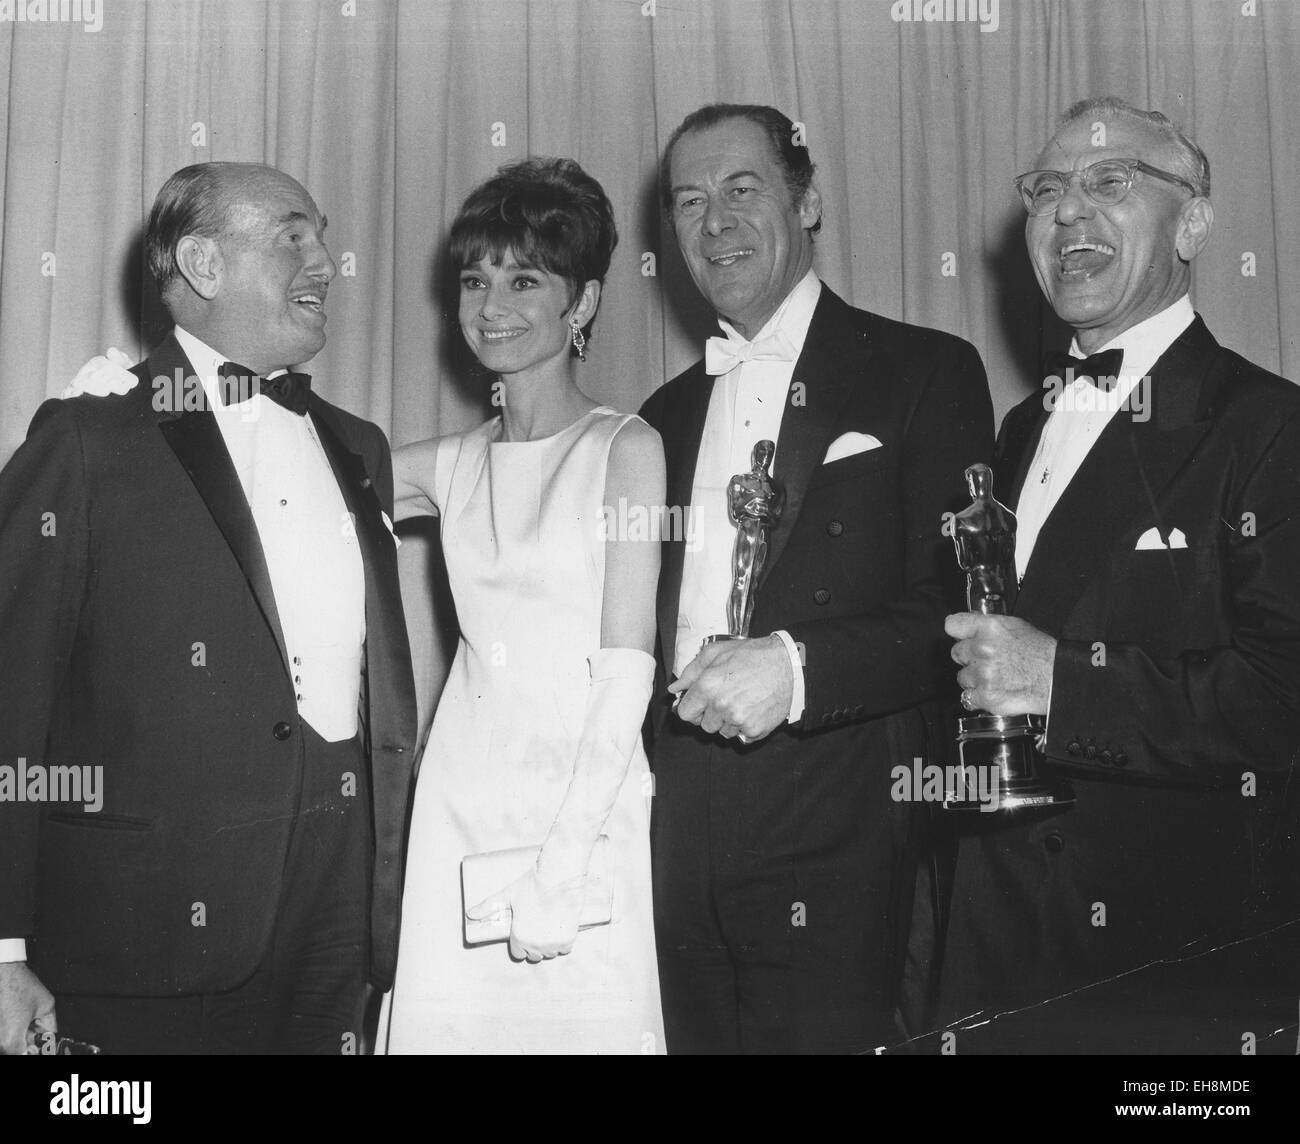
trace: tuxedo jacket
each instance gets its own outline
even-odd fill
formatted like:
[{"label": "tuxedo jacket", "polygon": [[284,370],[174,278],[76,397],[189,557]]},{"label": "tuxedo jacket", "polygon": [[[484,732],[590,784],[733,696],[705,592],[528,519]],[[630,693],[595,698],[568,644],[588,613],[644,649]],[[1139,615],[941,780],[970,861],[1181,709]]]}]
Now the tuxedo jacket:
[{"label": "tuxedo jacket", "polygon": [[[1198,316],[1151,369],[1147,413],[1131,397],[1103,431],[1042,527],[1023,577],[1014,613],[1058,639],[1046,736],[1048,771],[1070,780],[1077,800],[1073,808],[981,823],[960,841],[943,978],[946,1015],[1048,997],[1211,941],[1221,941],[1296,912],[1285,853],[1293,838],[1300,728],[1300,389],[1220,346]],[[1006,415],[994,465],[1008,480],[1013,508],[1047,418],[1044,398],[1035,393]]]},{"label": "tuxedo jacket", "polygon": [[[82,805],[0,801],[0,935],[28,938],[32,966],[53,992],[160,995],[224,991],[248,979],[269,948],[300,784],[302,733],[271,582],[256,526],[213,413],[156,400],[153,379],[193,378],[195,372],[172,335],[133,371],[142,382],[126,395],[49,401],[38,410],[26,441],[0,474],[0,624],[6,654],[0,668],[0,763],[54,766],[102,766],[102,810],[86,814]],[[403,844],[416,735],[414,690],[392,538],[380,514],[392,501],[391,453],[381,430],[312,395],[309,410],[355,526],[364,566],[366,634],[360,713],[369,768],[356,782],[369,785],[374,813],[371,976],[380,987],[390,982],[395,958]]]},{"label": "tuxedo jacket", "polygon": [[[890,880],[889,859],[870,847],[891,847],[890,811],[909,809],[890,802],[891,768],[919,757],[932,760],[938,745],[937,701],[954,686],[943,621],[960,599],[960,577],[951,540],[944,534],[944,514],[964,507],[964,468],[991,454],[993,421],[985,373],[976,349],[961,339],[852,308],[823,285],[791,383],[773,468],[787,495],[757,584],[751,631],[756,637],[784,628],[803,649],[806,709],[799,724],[784,724],[752,747],[716,738],[717,749],[735,752],[737,788],[729,814],[750,821],[773,862],[815,862],[844,890],[875,878]],[[641,413],[664,439],[668,505],[688,505],[713,382],[699,362],[651,396]],[[665,545],[658,601],[659,654],[666,671],[672,668],[685,544],[671,537]],[[656,773],[670,766],[682,738],[665,694],[652,705]],[[829,445],[851,431],[876,437],[881,447],[823,463]],[[655,814],[667,814],[668,796],[659,783]]]}]

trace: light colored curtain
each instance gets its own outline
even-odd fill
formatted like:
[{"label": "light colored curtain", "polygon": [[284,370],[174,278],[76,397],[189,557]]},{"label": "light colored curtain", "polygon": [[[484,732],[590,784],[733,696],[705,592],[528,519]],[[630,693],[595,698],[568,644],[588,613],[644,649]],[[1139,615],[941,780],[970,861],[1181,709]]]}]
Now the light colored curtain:
[{"label": "light colored curtain", "polygon": [[[980,8],[967,0],[632,0],[48,0],[13,0],[14,10],[83,16],[83,21],[0,20],[0,460],[21,441],[32,412],[91,354],[112,343],[139,355],[160,328],[139,260],[141,226],[157,188],[173,169],[210,158],[266,161],[300,178],[329,217],[328,244],[345,271],[330,290],[329,345],[310,367],[321,393],[387,429],[395,444],[471,427],[488,413],[483,385],[460,370],[440,243],[461,199],[496,167],[529,154],[572,155],[604,184],[616,208],[621,235],[583,380],[591,395],[627,410],[695,358],[709,324],[656,207],[656,159],[672,128],[693,108],[714,100],[775,104],[804,125],[826,206],[816,265],[828,284],[857,306],[962,334],[982,351],[999,416],[1028,389],[1041,347],[1065,336],[1042,303],[1022,247],[1023,218],[1010,179],[1031,166],[1059,113],[1078,97],[1109,92],[1173,116],[1210,154],[1217,214],[1213,241],[1197,262],[1194,300],[1219,339],[1266,367],[1300,379],[1300,231],[1284,212],[1300,181],[1295,85],[1300,72],[1300,4],[1277,0],[1001,0],[993,21],[895,20],[902,10],[933,16]],[[423,695],[433,692],[441,662],[427,586],[428,546],[414,542],[402,550]]]}]

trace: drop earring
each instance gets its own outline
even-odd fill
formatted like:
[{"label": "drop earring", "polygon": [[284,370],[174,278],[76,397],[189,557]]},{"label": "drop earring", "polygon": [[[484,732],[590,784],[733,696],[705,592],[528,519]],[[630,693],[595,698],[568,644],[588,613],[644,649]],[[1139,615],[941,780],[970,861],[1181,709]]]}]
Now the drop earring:
[{"label": "drop earring", "polygon": [[577,353],[579,360],[584,362],[587,361],[585,351],[586,339],[576,321],[570,318],[569,324],[571,336],[571,341],[574,349]]}]

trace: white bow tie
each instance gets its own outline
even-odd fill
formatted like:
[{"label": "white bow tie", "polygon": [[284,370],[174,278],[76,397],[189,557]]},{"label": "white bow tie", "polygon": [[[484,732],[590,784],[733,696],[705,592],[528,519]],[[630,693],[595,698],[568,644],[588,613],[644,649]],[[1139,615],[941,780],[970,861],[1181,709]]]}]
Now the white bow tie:
[{"label": "white bow tie", "polygon": [[779,330],[769,335],[754,341],[735,340],[718,336],[707,338],[705,345],[705,370],[708,375],[726,374],[744,361],[794,361],[796,357],[795,347],[787,335]]}]

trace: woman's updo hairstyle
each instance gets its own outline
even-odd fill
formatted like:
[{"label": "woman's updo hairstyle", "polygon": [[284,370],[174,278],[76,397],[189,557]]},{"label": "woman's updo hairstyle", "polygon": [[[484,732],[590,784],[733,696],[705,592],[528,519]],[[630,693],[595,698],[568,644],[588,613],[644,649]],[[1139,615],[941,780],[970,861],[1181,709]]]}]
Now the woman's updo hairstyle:
[{"label": "woman's updo hairstyle", "polygon": [[[587,280],[604,281],[618,239],[613,209],[601,185],[570,158],[532,158],[504,167],[470,193],[452,224],[450,242],[451,264],[463,270],[485,258],[498,267],[511,252],[522,265],[536,267],[567,280],[571,288],[570,304],[576,300]],[[583,334],[589,335],[592,323],[588,322]]]}]

